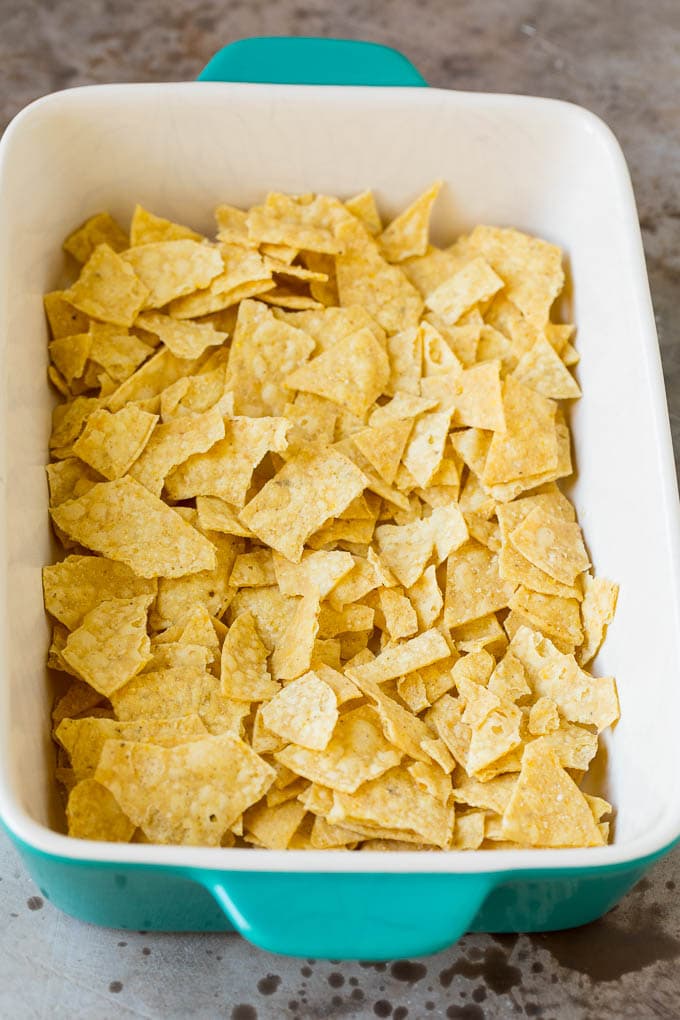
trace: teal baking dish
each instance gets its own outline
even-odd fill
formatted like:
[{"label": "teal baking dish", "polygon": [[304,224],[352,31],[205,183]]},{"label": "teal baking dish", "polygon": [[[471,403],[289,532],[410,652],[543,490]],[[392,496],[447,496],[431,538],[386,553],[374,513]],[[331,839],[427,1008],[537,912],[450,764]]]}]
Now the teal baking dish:
[{"label": "teal baking dish", "polygon": [[[680,511],[658,348],[632,189],[621,150],[606,126],[586,110],[553,100],[432,90],[402,55],[374,44],[312,39],[253,39],[232,44],[214,57],[197,83],[102,86],[76,89],[39,99],[14,120],[0,146],[0,329],[3,369],[2,530],[2,676],[0,686],[0,812],[5,827],[42,894],[65,912],[94,924],[133,929],[222,931],[234,928],[256,945],[274,952],[318,957],[376,959],[436,952],[467,931],[542,931],[581,925],[605,913],[680,836],[680,745],[675,734],[680,715],[678,598]],[[557,241],[570,259],[583,395],[572,419],[579,474],[572,492],[598,570],[622,584],[618,615],[594,668],[618,678],[623,718],[605,743],[603,786],[617,808],[614,842],[598,849],[445,853],[284,852],[92,843],[63,836],[51,773],[54,758],[47,725],[51,697],[43,665],[48,636],[41,606],[40,566],[49,557],[43,468],[50,411],[44,379],[46,347],[40,295],[59,281],[59,241],[73,224],[101,206],[126,219],[135,201],[200,228],[218,201],[252,204],[269,188],[351,194],[372,186],[389,214],[438,176],[447,183],[435,224],[436,241],[446,242],[476,221],[512,224]]]}]

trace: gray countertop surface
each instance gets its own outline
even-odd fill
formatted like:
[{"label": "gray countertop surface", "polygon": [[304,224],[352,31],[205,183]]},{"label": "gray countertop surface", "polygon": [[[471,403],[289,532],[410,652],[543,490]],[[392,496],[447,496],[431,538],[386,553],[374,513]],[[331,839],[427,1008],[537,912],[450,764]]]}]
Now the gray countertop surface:
[{"label": "gray countertop surface", "polygon": [[[665,0],[327,0],[0,0],[0,129],[30,100],[57,89],[100,82],[191,80],[219,47],[242,36],[269,34],[318,35],[368,39],[395,46],[407,54],[433,85],[449,88],[534,94],[568,99],[594,110],[614,128],[628,159],[636,191],[664,365],[676,454],[680,449],[680,2]],[[129,933],[93,928],[60,914],[38,894],[9,843],[0,836],[0,1016],[18,1018],[223,1017],[241,1020],[391,1017],[396,1020],[444,1017],[477,1020],[522,1016],[543,1018],[680,1018],[680,849],[666,857],[607,917],[582,929],[545,935],[469,936],[436,957],[383,964],[338,963],[277,957],[253,948],[236,935]]]}]

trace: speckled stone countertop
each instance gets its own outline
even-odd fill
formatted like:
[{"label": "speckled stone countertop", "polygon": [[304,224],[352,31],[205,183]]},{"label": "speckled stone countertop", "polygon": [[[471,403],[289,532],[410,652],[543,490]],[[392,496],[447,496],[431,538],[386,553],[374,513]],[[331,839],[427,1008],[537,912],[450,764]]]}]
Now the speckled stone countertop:
[{"label": "speckled stone countertop", "polygon": [[[88,83],[193,79],[214,51],[232,39],[261,33],[361,37],[403,49],[434,86],[475,90],[537,94],[571,100],[595,111],[613,127],[628,157],[637,196],[661,343],[676,450],[680,454],[680,5],[671,0],[229,0],[0,0],[0,130],[28,101],[54,90]],[[491,1020],[515,1016],[580,1019],[680,1017],[680,849],[664,860],[604,920],[570,932],[533,936],[469,936],[439,956],[384,964],[337,963],[275,957],[250,947],[236,935],[187,935],[117,932],[88,927],[59,913],[38,895],[9,843],[0,836],[0,1017],[62,1020],[139,1017],[183,1020],[187,1017],[259,1020],[359,1018]]]}]

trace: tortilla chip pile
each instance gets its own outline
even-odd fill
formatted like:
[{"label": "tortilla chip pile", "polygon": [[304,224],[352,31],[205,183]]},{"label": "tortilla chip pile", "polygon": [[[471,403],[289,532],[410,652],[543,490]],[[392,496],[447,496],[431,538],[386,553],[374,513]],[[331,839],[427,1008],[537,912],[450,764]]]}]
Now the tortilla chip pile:
[{"label": "tortilla chip pile", "polygon": [[45,605],[55,624],[48,664],[71,678],[54,711],[59,779],[66,789],[69,833],[80,838],[268,848],[447,849],[598,846],[608,841],[610,804],[579,789],[603,730],[619,718],[615,681],[586,672],[613,615],[618,588],[594,575],[573,506],[555,484],[572,473],[569,431],[560,401],[578,398],[572,325],[550,322],[550,310],[564,283],[560,249],[512,229],[479,226],[444,250],[428,244],[429,217],[440,186],[436,183],[384,229],[370,191],[345,202],[323,195],[273,195],[247,212],[220,205],[216,241],[136,207],[129,235],[106,213],[95,215],[66,239],[65,248],[82,267],[71,287],[44,298],[51,331],[49,378],[64,398],[54,411],[48,472],[52,523],[67,556],[44,570]]}]

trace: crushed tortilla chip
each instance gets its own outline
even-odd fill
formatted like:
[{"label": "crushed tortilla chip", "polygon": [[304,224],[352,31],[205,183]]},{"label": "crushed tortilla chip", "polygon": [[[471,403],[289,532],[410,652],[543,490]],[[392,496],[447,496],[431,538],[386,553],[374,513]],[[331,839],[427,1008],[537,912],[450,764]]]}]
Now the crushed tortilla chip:
[{"label": "crushed tortilla chip", "polygon": [[428,247],[429,224],[432,207],[441,189],[441,181],[437,181],[425,192],[421,195],[406,209],[390,222],[380,235],[378,241],[384,257],[390,262],[400,262],[411,257],[424,255]]},{"label": "crushed tortilla chip", "polygon": [[111,792],[128,816],[153,842],[219,846],[223,833],[242,813],[265,793],[274,776],[274,770],[242,741],[227,733],[171,748],[165,748],[150,744],[121,741],[106,741],[94,778]]},{"label": "crushed tortilla chip", "polygon": [[310,750],[323,751],[331,739],[338,717],[336,697],[332,688],[312,670],[290,683],[262,707],[262,719],[267,728],[288,742]]},{"label": "crushed tortilla chip", "polygon": [[214,546],[181,518],[178,514],[134,480],[126,476],[118,480],[98,484],[77,499],[71,500],[52,510],[53,519],[62,530],[81,544],[112,559],[125,563],[142,577],[174,577],[214,567],[215,561]]},{"label": "crushed tortilla chip", "polygon": [[127,842],[131,839],[136,827],[123,811],[113,795],[106,787],[92,779],[86,779],[77,783],[70,792],[66,812],[69,836],[74,838],[100,840],[112,842]]},{"label": "crushed tortilla chip", "polygon": [[147,632],[147,610],[152,599],[149,594],[129,599],[114,598],[102,601],[84,617],[79,627],[70,634],[62,653],[64,659],[80,677],[101,693],[108,696],[126,683],[141,670],[150,657],[150,644]]},{"label": "crushed tortilla chip", "polygon": [[[276,476],[264,485],[256,497],[248,503],[241,515],[241,520],[261,539],[292,562],[300,562],[305,540],[327,520],[339,514],[365,487],[365,478],[356,466],[340,453],[329,448],[324,451],[302,451],[290,459]],[[282,529],[282,519],[287,522]]]},{"label": "crushed tortilla chip", "polygon": [[236,618],[229,628],[221,650],[221,691],[228,698],[250,702],[267,700],[279,692],[281,686],[272,680],[267,663],[269,651],[261,639],[254,616],[249,612],[245,612]]},{"label": "crushed tortilla chip", "polygon": [[548,847],[571,846],[600,846],[604,842],[585,797],[558,761],[553,750],[531,743],[525,750],[520,775],[503,815],[502,826],[502,838],[522,842],[530,845]]},{"label": "crushed tortilla chip", "polygon": [[284,384],[290,388],[314,393],[347,407],[359,417],[363,417],[375,400],[384,390],[389,377],[389,365],[387,356],[369,328],[365,328],[343,338],[331,348],[287,376]]}]

